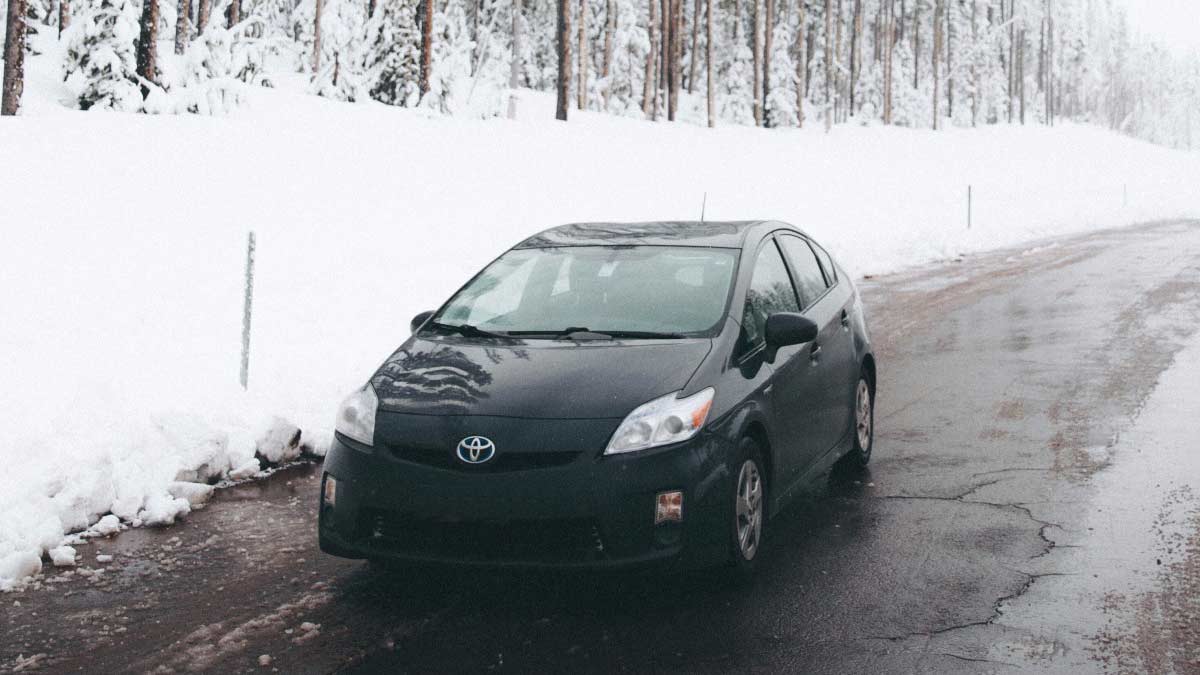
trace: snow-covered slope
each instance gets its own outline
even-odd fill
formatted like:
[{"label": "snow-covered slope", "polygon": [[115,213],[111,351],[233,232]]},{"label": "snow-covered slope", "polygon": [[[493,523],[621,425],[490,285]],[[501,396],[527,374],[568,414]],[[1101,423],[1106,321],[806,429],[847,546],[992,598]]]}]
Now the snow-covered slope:
[{"label": "snow-covered slope", "polygon": [[[372,104],[337,104],[302,94],[302,83],[281,77],[278,90],[249,89],[247,107],[224,119],[70,112],[54,101],[62,92],[34,58],[26,114],[0,122],[0,146],[7,171],[0,183],[0,374],[0,589],[34,572],[43,553],[111,511],[126,522],[167,523],[203,496],[177,482],[255,473],[255,450],[269,430],[285,437],[292,422],[318,450],[328,439],[335,405],[407,336],[411,315],[433,307],[500,251],[539,229],[569,221],[697,218],[706,192],[708,219],[778,218],[803,226],[859,274],[883,272],[932,260],[1049,235],[1200,212],[1200,159],[1085,127],[923,131],[878,128],[778,131],[652,123],[579,113],[567,124],[554,122],[550,97],[526,93],[519,120],[456,121]],[[238,386],[245,244],[250,229],[258,241],[249,391]],[[966,230],[968,184],[974,197],[972,230]]]}]

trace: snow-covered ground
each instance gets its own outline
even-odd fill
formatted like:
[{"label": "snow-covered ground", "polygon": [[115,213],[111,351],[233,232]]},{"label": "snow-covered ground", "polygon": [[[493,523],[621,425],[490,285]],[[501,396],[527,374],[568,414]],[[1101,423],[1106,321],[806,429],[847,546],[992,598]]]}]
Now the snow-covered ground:
[{"label": "snow-covered ground", "polygon": [[[930,131],[846,127],[833,130],[771,131],[646,122],[576,113],[568,124],[554,122],[551,97],[525,92],[519,120],[456,121],[374,104],[338,104],[304,94],[303,81],[283,75],[276,90],[247,88],[247,106],[227,117],[141,116],[70,111],[57,102],[65,93],[45,59],[32,58],[24,116],[0,122],[0,149],[7,171],[0,183],[0,423],[0,590],[14,587],[66,540],[111,512],[125,523],[168,524],[208,494],[184,483],[254,475],[262,467],[254,451],[278,461],[299,451],[285,448],[293,423],[318,453],[327,442],[336,403],[404,339],[413,314],[435,306],[500,251],[537,230],[569,221],[696,219],[706,193],[708,219],[778,218],[803,226],[859,274],[880,273],[941,258],[1060,234],[1160,218],[1200,214],[1200,159],[1082,126]],[[249,391],[238,386],[245,245],[250,229],[258,239]],[[967,185],[973,186],[973,224],[967,229]]]}]

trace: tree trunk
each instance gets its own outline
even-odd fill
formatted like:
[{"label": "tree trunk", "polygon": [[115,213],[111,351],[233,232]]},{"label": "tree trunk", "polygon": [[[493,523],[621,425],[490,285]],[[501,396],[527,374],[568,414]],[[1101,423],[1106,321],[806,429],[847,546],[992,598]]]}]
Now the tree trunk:
[{"label": "tree trunk", "polygon": [[941,96],[940,87],[940,65],[941,53],[943,48],[942,21],[945,0],[936,0],[933,21],[933,39],[931,69],[933,81],[932,106],[932,128],[938,131],[940,124],[940,100]]},{"label": "tree trunk", "polygon": [[658,36],[657,29],[658,25],[657,12],[658,0],[649,0],[649,12],[648,28],[649,36],[649,49],[646,62],[643,95],[643,111],[645,115],[653,119],[657,117],[655,101],[657,97],[657,88],[655,84],[655,75],[657,71],[657,46]]},{"label": "tree trunk", "polygon": [[1008,14],[1009,30],[1008,58],[1006,67],[1007,83],[1008,87],[1007,92],[1007,119],[1009,123],[1013,123],[1014,111],[1013,103],[1015,91],[1015,81],[1014,77],[1015,69],[1015,23],[1013,20],[1015,13],[1015,0],[1010,0]]},{"label": "tree trunk", "polygon": [[712,53],[713,37],[713,0],[706,0],[705,22],[706,20],[705,37],[706,71],[706,96],[708,123],[709,128],[715,127],[716,115],[714,89],[714,73]]},{"label": "tree trunk", "polygon": [[25,49],[25,36],[26,30],[25,19],[26,9],[24,0],[8,0],[4,49],[4,63],[2,89],[0,97],[0,115],[10,116],[18,113],[23,92],[24,80],[23,68]]},{"label": "tree trunk", "polygon": [[69,27],[70,23],[70,0],[60,0],[58,10],[59,17],[58,26],[58,34],[61,37],[63,31]]},{"label": "tree trunk", "polygon": [[763,120],[764,126],[771,127],[773,123],[765,108],[769,99],[770,89],[770,71],[771,53],[773,45],[773,37],[775,6],[775,0],[765,0],[763,51],[762,67],[763,71],[762,95],[764,111]]},{"label": "tree trunk", "polygon": [[[564,121],[568,120],[569,100],[569,89],[572,77],[570,0],[557,0],[557,53],[558,67],[556,119]],[[433,0],[424,0],[431,5]]]},{"label": "tree trunk", "polygon": [[677,116],[682,86],[682,52],[684,32],[683,28],[684,6],[684,0],[672,0],[673,13],[672,48],[673,78],[671,82],[672,92],[671,100],[670,119],[674,120]]},{"label": "tree trunk", "polygon": [[[978,118],[979,81],[976,64],[977,59],[973,57],[971,61],[970,75],[972,87],[971,104],[972,127],[978,126]],[[977,4],[977,0],[971,0],[971,21],[972,39],[973,45],[977,45],[978,41]]]},{"label": "tree trunk", "polygon": [[[421,46],[419,80],[419,91],[422,98],[430,91],[430,81],[432,65],[432,37],[434,0],[422,0],[421,7]],[[560,0],[560,4],[566,0]]]},{"label": "tree trunk", "polygon": [[849,87],[849,115],[854,116],[857,112],[857,105],[856,88],[861,69],[861,45],[863,25],[862,0],[854,0],[854,6],[852,22],[850,61],[851,60]]},{"label": "tree trunk", "polygon": [[[924,55],[921,50],[920,27],[921,8],[923,0],[919,0],[915,4],[914,8],[913,29],[913,89],[919,89],[919,67]],[[903,13],[900,21],[904,20]]]},{"label": "tree trunk", "polygon": [[894,9],[894,0],[884,0],[887,6],[884,19],[884,106],[884,125],[891,125],[893,121],[893,75],[895,22]]},{"label": "tree trunk", "polygon": [[834,18],[836,35],[834,45],[835,64],[834,77],[834,121],[837,122],[843,119],[843,101],[844,79],[842,67],[843,41],[843,25],[842,16],[843,0],[837,0]]},{"label": "tree trunk", "polygon": [[1019,109],[1020,122],[1023,126],[1026,121],[1025,75],[1024,67],[1026,47],[1026,29],[1020,29],[1019,34],[1017,52],[1017,68]]},{"label": "tree trunk", "polygon": [[[190,0],[178,0],[177,7],[176,28],[174,42],[174,54],[179,55],[184,54],[188,41],[189,31]],[[66,0],[62,0],[65,6]]]},{"label": "tree trunk", "polygon": [[1053,0],[1047,0],[1046,17],[1047,26],[1046,53],[1047,64],[1046,69],[1046,103],[1048,124],[1053,126],[1056,112],[1054,93],[1054,85],[1055,81],[1053,68],[1054,62],[1054,35]]},{"label": "tree trunk", "polygon": [[140,28],[136,56],[136,71],[139,76],[148,81],[156,81],[157,59],[156,46],[159,15],[158,0],[144,0],[140,21]]},{"label": "tree trunk", "polygon": [[[314,23],[314,40],[312,60],[313,69],[313,73],[316,74],[320,72],[321,64],[321,18],[324,4],[323,0],[315,0]],[[204,9],[209,0],[200,0]]]},{"label": "tree trunk", "polygon": [[610,79],[614,49],[613,39],[617,26],[617,15],[616,0],[606,0],[606,21],[603,59],[601,76],[604,81],[603,103],[606,110],[611,94],[611,83]]},{"label": "tree trunk", "polygon": [[231,0],[228,10],[227,17],[227,27],[231,28],[241,21],[241,0]]},{"label": "tree trunk", "polygon": [[831,131],[833,120],[833,108],[834,104],[833,93],[834,61],[836,57],[833,51],[834,44],[833,21],[833,0],[825,0],[825,43],[824,48],[825,70],[825,126],[826,132]]},{"label": "tree trunk", "polygon": [[798,0],[798,24],[796,42],[797,61],[796,65],[797,95],[797,109],[798,127],[803,128],[805,118],[804,105],[807,87],[807,52],[806,37],[807,33],[806,0]]},{"label": "tree trunk", "polygon": [[753,113],[756,126],[762,126],[763,120],[762,73],[762,38],[760,29],[762,17],[762,0],[754,0],[753,11],[752,49],[753,53]]},{"label": "tree trunk", "polygon": [[517,92],[520,82],[520,69],[522,46],[521,15],[521,0],[513,0],[512,9],[512,52],[510,62],[510,68],[508,114],[509,119],[516,119],[518,103]]},{"label": "tree trunk", "polygon": [[578,60],[577,105],[580,110],[586,110],[588,102],[587,97],[588,59],[587,12],[587,0],[579,0],[578,27]]},{"label": "tree trunk", "polygon": [[689,54],[689,69],[687,81],[688,94],[693,94],[695,89],[696,70],[698,59],[698,45],[699,23],[701,10],[702,0],[695,0],[693,9],[693,13],[691,29],[691,42]]},{"label": "tree trunk", "polygon": [[[210,18],[211,6],[211,0],[197,0],[196,35],[198,36],[204,32]],[[317,12],[318,18],[314,21],[319,25],[319,16],[321,4],[321,0],[317,0]],[[318,62],[320,57],[317,57]],[[319,43],[319,36],[317,40]]]},{"label": "tree trunk", "polygon": [[947,116],[952,119],[954,112],[954,86],[953,63],[953,25],[952,21],[953,9],[957,0],[951,0],[945,8],[946,21],[945,36],[946,41],[945,60],[946,58],[945,66],[947,85],[947,101],[948,105]]}]

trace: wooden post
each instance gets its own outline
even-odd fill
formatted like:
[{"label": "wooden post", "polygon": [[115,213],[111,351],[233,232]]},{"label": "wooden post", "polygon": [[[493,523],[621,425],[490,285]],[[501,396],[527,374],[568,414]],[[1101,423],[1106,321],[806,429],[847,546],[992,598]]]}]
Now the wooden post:
[{"label": "wooden post", "polygon": [[255,251],[256,245],[255,235],[252,230],[248,236],[248,242],[245,273],[245,284],[242,343],[240,374],[239,380],[244,391],[248,388],[248,380],[252,307]]}]

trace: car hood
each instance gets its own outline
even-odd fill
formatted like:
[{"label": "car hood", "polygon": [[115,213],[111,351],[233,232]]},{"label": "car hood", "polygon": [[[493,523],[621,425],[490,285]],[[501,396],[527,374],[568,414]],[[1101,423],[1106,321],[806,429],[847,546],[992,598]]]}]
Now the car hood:
[{"label": "car hood", "polygon": [[414,414],[447,415],[487,415],[549,419],[622,418],[643,402],[683,388],[712,347],[710,339],[603,341],[574,342],[414,337],[398,348],[371,378],[382,410]]}]

